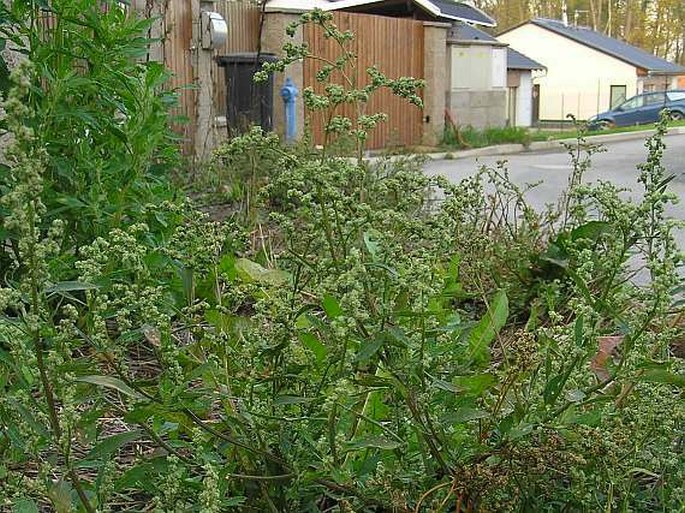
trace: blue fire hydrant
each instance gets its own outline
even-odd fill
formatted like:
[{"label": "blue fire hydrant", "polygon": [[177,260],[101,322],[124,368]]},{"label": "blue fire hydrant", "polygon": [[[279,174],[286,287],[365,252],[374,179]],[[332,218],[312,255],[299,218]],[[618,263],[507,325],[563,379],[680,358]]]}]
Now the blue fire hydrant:
[{"label": "blue fire hydrant", "polygon": [[296,137],[297,128],[296,117],[296,99],[299,92],[298,88],[294,84],[290,77],[287,77],[284,85],[281,89],[280,94],[283,99],[285,108],[286,142],[290,143],[294,141]]}]

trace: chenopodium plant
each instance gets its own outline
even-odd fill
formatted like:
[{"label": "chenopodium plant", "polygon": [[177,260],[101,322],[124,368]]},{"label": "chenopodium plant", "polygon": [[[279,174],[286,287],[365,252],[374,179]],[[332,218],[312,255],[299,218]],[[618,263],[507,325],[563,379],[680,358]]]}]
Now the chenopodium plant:
[{"label": "chenopodium plant", "polygon": [[153,19],[139,19],[134,12],[127,12],[120,2],[93,0],[66,0],[57,2],[11,1],[6,13],[8,22],[0,25],[0,29],[35,65],[34,85],[26,98],[35,114],[32,121],[37,141],[45,150],[45,222],[58,218],[68,223],[68,242],[76,244],[87,243],[95,236],[106,234],[111,227],[121,227],[133,222],[138,208],[155,198],[172,198],[167,178],[170,170],[178,161],[177,139],[170,130],[171,110],[176,104],[176,95],[165,86],[170,73],[159,63],[144,61],[151,42],[146,34]]},{"label": "chenopodium plant", "polygon": [[6,153],[10,168],[7,179],[7,188],[1,200],[8,213],[3,220],[4,227],[15,234],[11,267],[4,270],[4,282],[0,292],[0,350],[3,393],[0,404],[0,421],[4,428],[0,437],[0,451],[3,455],[3,501],[25,494],[51,496],[56,509],[71,508],[71,494],[73,490],[83,508],[91,513],[97,511],[82,483],[73,453],[78,419],[76,386],[70,369],[72,350],[71,341],[79,311],[71,304],[62,304],[59,298],[81,288],[78,283],[53,283],[50,263],[59,252],[64,233],[64,222],[55,218],[46,230],[42,227],[47,210],[43,200],[45,167],[48,157],[31,127],[35,114],[27,105],[26,99],[35,76],[30,61],[22,61],[12,74],[14,86],[3,105],[7,115],[8,127],[15,139]]},{"label": "chenopodium plant", "polygon": [[[1,202],[6,212],[1,225],[14,235],[10,263],[4,268],[0,298],[0,510],[106,511],[126,493],[142,487],[146,492],[145,502],[166,510],[207,506],[203,511],[222,511],[226,502],[219,492],[225,487],[225,481],[218,482],[213,459],[188,467],[179,463],[188,458],[166,441],[178,431],[154,423],[156,408],[169,420],[197,409],[179,407],[179,394],[186,392],[181,345],[173,336],[172,322],[179,317],[193,319],[197,290],[214,298],[218,293],[214,263],[227,247],[233,255],[233,227],[208,223],[186,206],[172,203],[141,205],[139,222],[124,229],[118,228],[80,249],[76,267],[80,281],[60,281],[66,224],[57,218],[44,228],[47,209],[43,202],[47,156],[33,130],[35,114],[26,99],[36,74],[31,62],[23,61],[13,74],[15,86],[3,105],[14,140],[7,152],[8,172]],[[169,459],[148,454],[139,462],[134,444],[144,439],[170,455]],[[171,219],[177,228],[169,238],[160,238],[159,224]],[[148,378],[157,384],[154,396],[137,383]],[[186,479],[197,480],[205,485],[187,487]],[[135,405],[148,406],[149,413],[136,412]]]},{"label": "chenopodium plant", "polygon": [[[682,420],[682,365],[670,357],[667,344],[676,335],[669,319],[679,257],[663,207],[672,200],[661,163],[663,128],[648,143],[649,155],[640,177],[646,191],[640,203],[626,202],[611,184],[586,185],[572,176],[569,204],[551,218],[564,221],[540,235],[541,219],[522,203],[522,192],[502,174],[485,173],[455,186],[422,175],[416,164],[386,164],[373,170],[342,159],[327,159],[325,165],[283,158],[281,172],[264,191],[281,206],[271,215],[283,232],[284,250],[277,262],[291,274],[290,283],[258,300],[243,355],[254,372],[232,390],[247,387],[254,395],[241,401],[255,430],[268,432],[283,459],[275,467],[264,461],[262,478],[293,479],[295,487],[272,495],[274,502],[298,509],[322,501],[326,507],[440,511],[446,506],[489,511],[578,509],[680,507],[682,502],[681,474],[677,426]],[[497,276],[498,248],[512,248],[529,257],[530,276],[517,282],[507,268]],[[632,254],[643,251],[652,279],[641,287],[630,281]],[[533,278],[536,289],[527,304],[511,304],[509,297]],[[487,200],[483,181],[486,176],[506,198]],[[438,206],[430,203],[427,188],[443,187],[444,197]],[[462,272],[488,268],[496,276],[464,276]],[[524,215],[506,217],[512,200]],[[306,461],[310,478],[295,471]],[[586,160],[575,172],[587,171]],[[657,428],[657,415],[667,415]]]}]

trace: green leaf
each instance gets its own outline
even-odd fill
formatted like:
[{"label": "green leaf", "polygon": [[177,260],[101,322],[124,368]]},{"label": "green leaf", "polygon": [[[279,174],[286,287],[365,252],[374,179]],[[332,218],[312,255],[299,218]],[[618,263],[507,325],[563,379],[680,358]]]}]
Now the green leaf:
[{"label": "green leaf", "polygon": [[363,437],[351,442],[347,446],[347,450],[350,451],[358,449],[371,448],[375,448],[385,450],[393,450],[403,445],[399,442],[395,441],[379,436],[366,436],[368,437]]},{"label": "green leaf", "polygon": [[584,337],[583,333],[584,329],[584,318],[581,313],[577,318],[575,323],[574,330],[574,337],[575,343],[577,347],[583,347],[584,343]]},{"label": "green leaf", "polygon": [[338,317],[342,314],[342,310],[338,302],[334,297],[328,295],[323,298],[322,305],[323,308],[328,317],[332,319]]},{"label": "green leaf", "polygon": [[447,381],[438,378],[432,377],[432,383],[436,388],[457,394],[460,390],[459,387]]},{"label": "green leaf", "polygon": [[280,406],[296,404],[303,404],[311,401],[313,399],[304,397],[288,395],[280,395],[274,399],[274,405]]},{"label": "green leaf", "polygon": [[45,291],[47,295],[59,294],[69,292],[91,290],[99,288],[97,285],[92,284],[83,282],[75,281],[65,281],[49,286]]},{"label": "green leaf", "polygon": [[13,504],[12,509],[12,513],[39,513],[38,507],[35,501],[28,499],[20,499]]},{"label": "green leaf", "polygon": [[589,239],[595,241],[602,235],[611,231],[611,226],[609,223],[601,221],[590,221],[577,227],[571,231],[570,237],[572,241],[576,241],[580,239]]},{"label": "green leaf", "polygon": [[308,332],[298,332],[298,338],[306,348],[313,352],[318,362],[323,361],[326,357],[328,353],[328,350],[324,344],[314,335]]},{"label": "green leaf", "polygon": [[[125,471],[115,484],[115,490],[120,492],[137,486],[144,485],[147,480],[149,473],[153,470],[153,466],[150,463],[146,462],[132,467]],[[145,486],[140,486],[144,489],[145,489]]]},{"label": "green leaf", "polygon": [[105,438],[91,450],[85,458],[85,460],[93,460],[104,459],[117,452],[120,448],[128,443],[135,441],[141,438],[143,432],[139,430],[134,430],[112,435]]},{"label": "green leaf", "polygon": [[362,345],[356,356],[355,361],[363,363],[369,360],[383,345],[383,341],[382,337],[378,337],[371,341],[362,341]]},{"label": "green leaf", "polygon": [[659,369],[655,368],[653,369],[649,369],[644,372],[640,378],[641,381],[656,383],[672,384],[681,388],[685,388],[685,376],[673,373],[665,369]]},{"label": "green leaf", "polygon": [[71,488],[69,483],[61,480],[49,488],[48,495],[55,509],[56,513],[72,513]]},{"label": "green leaf", "polygon": [[268,269],[255,262],[245,258],[240,258],[235,260],[234,267],[238,276],[244,281],[250,283],[258,283],[276,286],[283,285],[289,281],[290,275],[285,271],[274,269]]},{"label": "green leaf", "polygon": [[479,419],[485,418],[490,416],[490,413],[484,410],[467,407],[462,407],[453,412],[446,415],[443,419],[444,422],[455,424],[459,424]]},{"label": "green leaf", "polygon": [[377,259],[378,254],[379,244],[373,240],[369,232],[365,232],[363,235],[364,244],[372,259],[372,261],[377,262],[378,258]]},{"label": "green leaf", "polygon": [[458,376],[453,379],[454,384],[458,390],[462,391],[467,395],[474,397],[479,397],[488,389],[495,385],[497,381],[493,374],[484,373],[465,376]]},{"label": "green leaf", "polygon": [[88,376],[81,376],[75,379],[76,381],[88,383],[107,388],[114,389],[128,396],[138,398],[142,398],[141,394],[140,394],[127,385],[122,381],[116,378],[110,376],[94,375],[90,375]]},{"label": "green leaf", "polygon": [[485,315],[470,332],[468,342],[471,357],[478,363],[487,363],[490,357],[489,350],[490,344],[494,341],[496,336],[505,325],[509,314],[508,299],[505,291],[499,291],[493,299]]}]

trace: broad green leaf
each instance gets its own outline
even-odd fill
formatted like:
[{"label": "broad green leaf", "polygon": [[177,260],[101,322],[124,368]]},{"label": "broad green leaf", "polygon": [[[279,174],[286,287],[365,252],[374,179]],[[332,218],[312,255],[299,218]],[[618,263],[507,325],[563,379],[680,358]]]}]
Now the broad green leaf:
[{"label": "broad green leaf", "polygon": [[110,376],[94,375],[90,375],[88,376],[81,376],[75,379],[77,381],[84,382],[107,388],[114,389],[130,397],[141,398],[141,395],[119,379]]},{"label": "broad green leaf", "polygon": [[481,373],[483,374],[478,374],[466,376],[458,376],[453,379],[453,382],[459,391],[463,391],[467,395],[474,397],[479,397],[488,389],[495,385],[497,381],[494,375],[487,373]]},{"label": "broad green leaf", "polygon": [[573,229],[570,235],[571,241],[576,241],[580,239],[585,239],[596,240],[603,234],[611,231],[611,226],[609,223],[601,221],[590,221]]},{"label": "broad green leaf", "polygon": [[328,295],[323,298],[322,305],[323,308],[328,317],[332,319],[338,317],[342,314],[342,310],[338,302],[334,297]]},{"label": "broad green leaf", "polygon": [[478,322],[469,335],[468,339],[470,354],[475,361],[479,363],[487,363],[490,357],[489,348],[490,344],[494,341],[496,336],[506,323],[509,314],[508,299],[505,291],[499,291],[493,299],[484,317]]},{"label": "broad green leaf", "polygon": [[434,386],[439,389],[447,391],[452,393],[456,393],[460,392],[460,389],[452,383],[435,377],[431,376],[431,381]]},{"label": "broad green leaf", "polygon": [[462,407],[453,412],[444,416],[442,421],[457,424],[468,422],[474,420],[485,418],[490,416],[490,413],[484,410],[467,407]]},{"label": "broad green leaf", "polygon": [[379,258],[377,258],[379,247],[378,243],[374,240],[369,232],[365,232],[363,235],[364,244],[372,259],[372,261],[377,262]]},{"label": "broad green leaf", "polygon": [[228,499],[223,502],[223,506],[228,507],[233,507],[242,505],[246,500],[246,497],[242,496],[236,496]]},{"label": "broad green leaf", "polygon": [[584,343],[584,318],[581,313],[576,319],[574,327],[574,337],[575,343],[577,347],[583,347]]},{"label": "broad green leaf", "polygon": [[85,458],[87,460],[108,459],[108,457],[117,452],[120,448],[128,443],[135,441],[141,438],[143,432],[139,430],[134,430],[112,435],[105,438],[91,450]]},{"label": "broad green leaf", "polygon": [[357,353],[355,360],[362,363],[368,361],[371,357],[377,353],[379,349],[383,346],[383,341],[382,337],[378,337],[371,341],[362,341],[360,350]]},{"label": "broad green leaf", "polygon": [[12,513],[39,513],[38,507],[35,501],[28,499],[20,499],[13,504],[12,509]]},{"label": "broad green leaf", "polygon": [[326,357],[328,353],[328,350],[324,344],[314,335],[308,332],[301,332],[297,335],[299,339],[306,348],[313,352],[318,362],[323,361]]},{"label": "broad green leaf", "polygon": [[[141,486],[144,489],[150,473],[154,468],[152,464],[146,462],[132,467],[125,471],[115,484],[115,490],[120,492],[132,488],[137,485]],[[153,482],[148,484],[152,486]]]}]

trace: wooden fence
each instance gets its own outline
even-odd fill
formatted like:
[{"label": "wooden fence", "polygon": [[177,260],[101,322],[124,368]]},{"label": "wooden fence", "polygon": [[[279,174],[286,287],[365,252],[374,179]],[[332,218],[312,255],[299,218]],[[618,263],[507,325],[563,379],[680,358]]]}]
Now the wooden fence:
[{"label": "wooden fence", "polygon": [[[424,74],[424,27],[421,21],[348,13],[334,12],[334,21],[340,30],[351,30],[356,35],[350,49],[358,58],[353,78],[360,87],[366,85],[369,79],[365,69],[375,65],[389,78],[408,77],[422,78]],[[368,141],[368,148],[378,148],[396,145],[414,145],[420,143],[422,135],[422,111],[385,89],[377,92],[366,107],[366,114],[381,112],[388,114],[388,122],[382,123],[372,132]],[[341,48],[329,38],[324,38],[319,28],[309,24],[305,29],[304,38],[315,55],[334,62],[341,54]],[[316,80],[316,74],[322,63],[307,59],[304,64],[304,86],[311,86],[319,93],[323,88]],[[310,128],[316,145],[324,142],[324,121],[319,113],[308,114]],[[346,105],[336,113],[355,119],[356,115],[354,106]]]},{"label": "wooden fence", "polygon": [[[187,119],[185,123],[177,124],[176,129],[183,138],[186,152],[190,154],[199,142],[194,140],[197,132],[198,108],[198,95],[197,88],[199,77],[198,73],[199,45],[199,1],[185,0],[167,0],[153,2],[141,1],[141,10],[146,10],[145,14],[160,19],[159,24],[153,28],[150,35],[161,39],[159,47],[151,50],[149,58],[162,61],[173,74],[168,86],[179,92],[179,107],[176,114]],[[227,0],[216,0],[214,9],[222,15],[229,25],[228,38],[225,44],[215,50],[213,56],[242,52],[255,52],[258,47],[260,18],[260,9],[252,4]],[[215,111],[210,118],[225,115],[226,101],[225,81],[223,72],[217,65],[210,66],[214,92],[213,105]],[[207,58],[204,52],[201,57]]]}]

